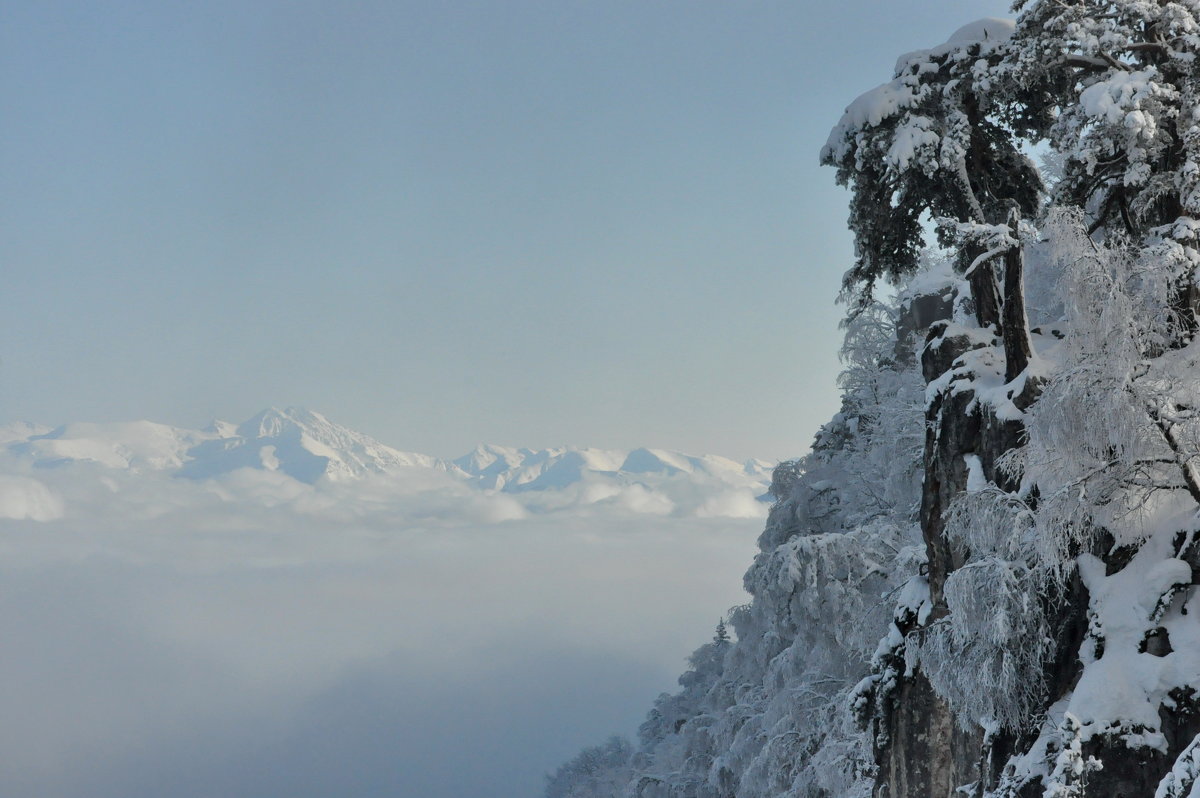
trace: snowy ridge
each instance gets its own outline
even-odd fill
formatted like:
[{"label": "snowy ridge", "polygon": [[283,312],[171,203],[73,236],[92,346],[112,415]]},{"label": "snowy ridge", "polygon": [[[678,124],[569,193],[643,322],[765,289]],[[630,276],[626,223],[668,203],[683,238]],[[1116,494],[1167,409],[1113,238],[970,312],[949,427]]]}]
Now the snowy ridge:
[{"label": "snowy ridge", "polygon": [[482,487],[512,492],[561,489],[593,477],[604,477],[630,479],[653,477],[664,479],[680,474],[713,479],[742,487],[767,486],[773,465],[760,460],[750,460],[743,464],[716,455],[692,456],[664,450],[641,448],[630,451],[568,448],[564,447],[540,450],[520,449],[481,445],[469,454],[453,461],[453,465]]},{"label": "snowy ridge", "polygon": [[338,480],[385,473],[396,468],[411,467],[436,468],[440,465],[434,457],[399,451],[362,434],[332,423],[321,414],[301,408],[276,409],[271,407],[235,428],[233,435],[205,442],[187,451],[189,459],[180,470],[180,476],[198,479],[214,476],[243,467],[277,470],[302,482],[310,483],[321,477]]},{"label": "snowy ridge", "polygon": [[133,471],[174,469],[181,467],[188,458],[188,451],[206,441],[207,435],[202,432],[176,428],[148,421],[109,424],[73,423],[41,433],[36,425],[11,425],[5,429],[18,433],[22,426],[33,433],[23,437],[15,437],[6,444],[9,451],[27,457],[42,467],[51,467],[79,461],[91,462],[112,468],[128,469]]},{"label": "snowy ridge", "polygon": [[336,492],[336,501],[352,507],[361,501],[379,502],[377,490],[390,497],[432,491],[523,496],[494,502],[499,509],[484,514],[487,518],[517,517],[528,513],[575,511],[584,508],[610,507],[622,512],[709,517],[764,517],[772,464],[757,460],[740,463],[714,455],[697,456],[657,449],[613,450],[561,447],[540,450],[484,445],[453,461],[396,449],[307,409],[292,407],[267,409],[238,425],[216,420],[204,430],[183,429],[147,421],[119,423],[74,423],[52,429],[22,422],[0,428],[0,477],[9,477],[0,488],[0,517],[46,520],[62,515],[64,504],[45,483],[47,473],[59,473],[58,481],[108,480],[119,474],[145,478],[155,475],[218,488],[267,481],[276,486],[267,500],[276,503],[280,495],[301,496],[304,488]]}]

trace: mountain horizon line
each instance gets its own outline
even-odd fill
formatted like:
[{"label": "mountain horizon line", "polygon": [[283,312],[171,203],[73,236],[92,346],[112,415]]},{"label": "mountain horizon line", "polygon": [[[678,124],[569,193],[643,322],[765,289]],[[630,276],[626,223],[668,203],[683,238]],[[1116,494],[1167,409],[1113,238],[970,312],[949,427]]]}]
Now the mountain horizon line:
[{"label": "mountain horizon line", "polygon": [[297,406],[270,406],[237,425],[217,418],[199,430],[146,420],[110,422],[70,422],[53,427],[22,421],[0,427],[0,444],[8,453],[31,459],[36,467],[54,467],[85,460],[116,468],[168,470],[183,478],[204,479],[245,467],[280,472],[308,484],[324,477],[335,481],[374,474],[393,473],[402,468],[423,468],[445,471],[487,489],[511,491],[559,488],[579,481],[587,475],[700,474],[729,480],[768,483],[775,463],[756,458],[740,461],[713,454],[695,455],[654,447],[606,449],[568,445],[540,448],[480,443],[458,458],[443,458],[394,448],[370,436],[331,421],[322,413]]}]

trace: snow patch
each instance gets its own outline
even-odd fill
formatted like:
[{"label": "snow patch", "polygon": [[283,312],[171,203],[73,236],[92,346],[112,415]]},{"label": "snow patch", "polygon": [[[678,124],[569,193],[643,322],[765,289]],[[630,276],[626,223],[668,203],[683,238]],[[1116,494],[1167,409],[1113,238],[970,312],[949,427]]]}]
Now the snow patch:
[{"label": "snow patch", "polygon": [[[1131,747],[1148,747],[1165,752],[1168,746],[1160,730],[1159,708],[1172,689],[1189,684],[1200,671],[1200,637],[1194,627],[1194,613],[1200,613],[1200,599],[1184,589],[1192,580],[1191,565],[1173,555],[1177,524],[1164,523],[1140,548],[1126,567],[1108,576],[1104,561],[1086,552],[1078,557],[1079,573],[1090,594],[1089,611],[1094,621],[1089,632],[1095,645],[1085,645],[1081,654],[1084,669],[1067,708],[1080,720],[1084,741],[1098,734],[1119,736]],[[1147,650],[1147,640],[1156,629],[1164,629],[1171,643],[1170,653],[1160,656]]]}]

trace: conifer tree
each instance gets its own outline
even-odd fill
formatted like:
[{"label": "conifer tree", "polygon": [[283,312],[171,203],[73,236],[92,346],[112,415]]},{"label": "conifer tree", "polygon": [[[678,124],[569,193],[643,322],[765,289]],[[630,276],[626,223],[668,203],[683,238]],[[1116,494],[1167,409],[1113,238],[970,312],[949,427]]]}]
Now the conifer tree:
[{"label": "conifer tree", "polygon": [[[753,600],[730,614],[735,640],[719,624],[714,639],[697,650],[676,694],[661,697],[642,728],[625,795],[635,798],[874,798],[1192,795],[1200,783],[1200,575],[1200,343],[1194,341],[1200,241],[1200,0],[1018,0],[1016,23],[988,19],[962,28],[943,45],[901,57],[890,80],[851,103],[820,154],[851,193],[850,224],[857,250],[842,283],[848,307],[842,410],[819,432],[809,455],[776,468],[772,510],[744,584]],[[894,304],[874,292],[881,279],[896,287]],[[1047,168],[1037,169],[1029,152],[1041,152]]]}]

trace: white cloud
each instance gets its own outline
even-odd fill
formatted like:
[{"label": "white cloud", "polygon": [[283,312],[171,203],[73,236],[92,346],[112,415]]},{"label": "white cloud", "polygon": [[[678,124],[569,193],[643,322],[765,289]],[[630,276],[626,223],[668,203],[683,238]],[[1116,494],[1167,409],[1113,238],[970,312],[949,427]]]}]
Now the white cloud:
[{"label": "white cloud", "polygon": [[50,521],[61,517],[63,513],[63,505],[61,499],[43,483],[35,479],[21,476],[0,476],[0,518],[20,520]]},{"label": "white cloud", "polygon": [[[677,517],[670,496],[641,486],[580,486],[559,496],[489,493],[424,468],[407,475],[308,486],[276,473],[244,469],[204,482],[102,469],[95,464],[28,471],[11,464],[0,489],[0,631],[7,650],[0,667],[0,793],[9,798],[137,798],[243,794],[264,798],[322,794],[294,780],[367,779],[356,795],[421,794],[430,798],[536,794],[541,773],[582,745],[633,726],[656,692],[670,688],[688,653],[707,638],[720,614],[745,599],[739,584],[761,522]],[[488,763],[490,786],[464,760]],[[336,761],[323,760],[321,750],[337,751]]]},{"label": "white cloud", "polygon": [[765,518],[766,512],[762,502],[758,501],[752,491],[746,490],[725,490],[706,498],[696,511],[697,518],[741,518],[754,519]]}]

